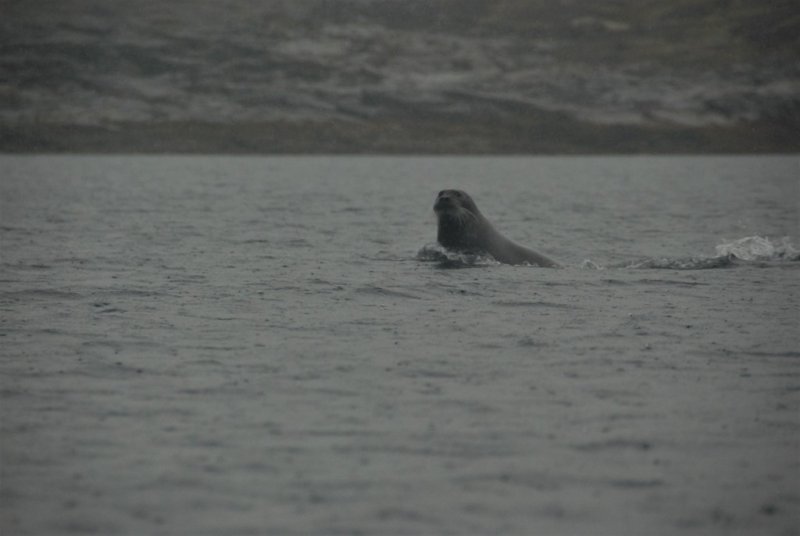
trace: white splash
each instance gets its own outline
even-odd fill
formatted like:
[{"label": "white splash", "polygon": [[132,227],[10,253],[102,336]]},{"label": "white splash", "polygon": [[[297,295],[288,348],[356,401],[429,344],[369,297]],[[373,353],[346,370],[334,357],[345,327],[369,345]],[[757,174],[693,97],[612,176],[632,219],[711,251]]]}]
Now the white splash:
[{"label": "white splash", "polygon": [[718,256],[732,256],[739,259],[748,261],[765,260],[776,260],[780,259],[793,260],[800,258],[800,252],[792,244],[789,237],[783,237],[778,241],[774,242],[767,238],[755,235],[731,241],[724,240],[722,244],[716,246],[716,252]]},{"label": "white splash", "polygon": [[605,267],[595,262],[590,259],[584,259],[580,265],[580,269],[595,270],[604,270]]}]

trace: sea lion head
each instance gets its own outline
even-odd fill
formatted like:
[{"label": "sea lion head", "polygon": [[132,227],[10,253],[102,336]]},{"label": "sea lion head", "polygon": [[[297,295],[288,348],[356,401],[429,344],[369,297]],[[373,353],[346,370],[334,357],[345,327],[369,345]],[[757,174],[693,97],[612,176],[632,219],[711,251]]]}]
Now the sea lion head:
[{"label": "sea lion head", "polygon": [[479,214],[476,204],[466,192],[459,190],[443,190],[438,193],[434,206],[435,213],[440,217],[444,215],[455,215],[464,210],[468,211],[475,215]]},{"label": "sea lion head", "polygon": [[437,196],[433,207],[438,219],[438,233],[437,240],[443,246],[451,249],[473,251],[482,249],[480,245],[480,239],[482,235],[482,231],[488,224],[483,217],[472,198],[466,192],[459,190],[441,190]]}]

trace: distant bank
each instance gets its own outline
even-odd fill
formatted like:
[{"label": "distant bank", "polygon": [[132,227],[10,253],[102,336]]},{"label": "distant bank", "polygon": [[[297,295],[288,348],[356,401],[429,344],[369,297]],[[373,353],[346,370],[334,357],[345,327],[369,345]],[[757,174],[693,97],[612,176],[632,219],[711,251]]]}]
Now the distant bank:
[{"label": "distant bank", "polygon": [[564,114],[544,113],[537,121],[510,123],[488,121],[484,119],[444,118],[421,120],[386,119],[367,121],[284,121],[243,123],[168,122],[164,123],[126,123],[103,126],[85,126],[64,124],[0,125],[0,153],[122,153],[145,154],[183,153],[206,154],[554,154],[615,154],[800,153],[800,132],[795,126],[770,123],[744,123],[724,126],[642,125],[600,125],[577,121]]},{"label": "distant bank", "polygon": [[623,0],[612,2],[550,2],[543,0],[233,0],[222,3],[209,0],[132,0],[124,3],[86,0],[49,3],[46,10],[34,2],[5,2],[0,61],[0,152],[183,153],[392,153],[399,154],[734,153],[797,152],[800,147],[800,21],[794,1],[755,2],[707,0]]}]

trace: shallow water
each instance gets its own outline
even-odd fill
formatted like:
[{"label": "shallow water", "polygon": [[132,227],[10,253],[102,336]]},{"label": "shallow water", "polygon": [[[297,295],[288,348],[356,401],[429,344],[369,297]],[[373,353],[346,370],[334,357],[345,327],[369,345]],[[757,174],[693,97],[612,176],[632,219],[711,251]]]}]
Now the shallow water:
[{"label": "shallow water", "polygon": [[[2,157],[0,191],[1,263],[0,522],[13,533],[191,534],[602,533],[799,533],[800,345],[797,314],[800,285],[798,253],[798,157],[594,158]],[[504,266],[487,261],[452,270],[417,254],[435,240],[434,196],[440,188],[464,188],[504,234],[563,263],[562,270]]]}]

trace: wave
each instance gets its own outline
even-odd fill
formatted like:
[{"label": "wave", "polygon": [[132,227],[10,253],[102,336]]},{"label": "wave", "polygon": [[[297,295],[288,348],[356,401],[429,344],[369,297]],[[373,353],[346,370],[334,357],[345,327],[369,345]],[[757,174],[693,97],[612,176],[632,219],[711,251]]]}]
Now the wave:
[{"label": "wave", "polygon": [[726,241],[716,247],[717,256],[729,256],[746,261],[800,261],[800,251],[793,246],[789,237],[784,237],[774,242],[765,237],[757,236],[752,236],[730,241]]},{"label": "wave", "polygon": [[469,253],[457,252],[449,250],[437,243],[430,243],[423,246],[418,252],[416,258],[421,261],[428,262],[436,262],[439,268],[468,268],[500,265],[500,263],[490,256]]},{"label": "wave", "polygon": [[[679,258],[648,258],[625,263],[614,267],[620,268],[637,269],[701,270],[706,269],[729,268],[737,266],[756,263],[760,264],[790,261],[800,261],[800,252],[793,246],[790,238],[786,237],[773,241],[766,237],[755,235],[733,240],[723,239],[723,242],[715,247],[716,255],[709,257],[704,256]],[[584,267],[593,268],[591,261],[584,261]]]},{"label": "wave", "polygon": [[632,269],[658,269],[681,270],[700,270],[707,269],[728,268],[734,266],[736,259],[734,256],[719,256],[717,257],[698,257],[676,258],[648,258],[627,263],[617,267]]},{"label": "wave", "polygon": [[[715,247],[716,256],[668,257],[650,257],[613,265],[606,267],[587,258],[578,266],[582,269],[594,270],[617,269],[640,269],[697,270],[729,268],[741,265],[768,264],[800,261],[800,250],[794,247],[789,237],[772,240],[766,237],[755,235],[733,240],[723,239],[723,242]],[[440,268],[461,268],[500,265],[492,257],[450,251],[438,244],[427,244],[421,248],[417,254],[417,259],[422,261],[437,262]]]}]

